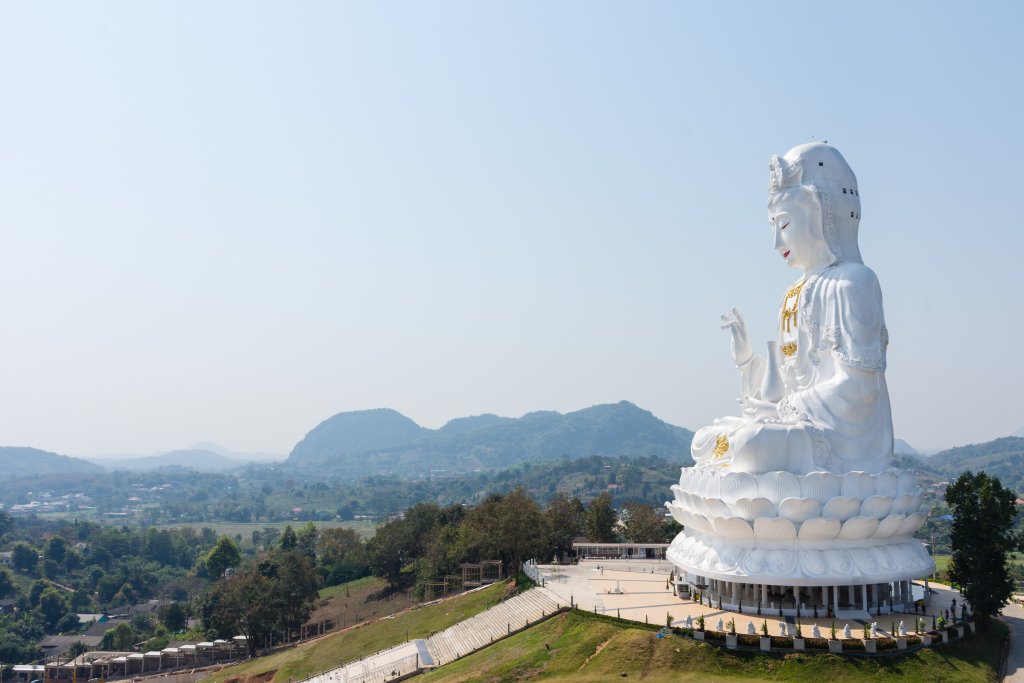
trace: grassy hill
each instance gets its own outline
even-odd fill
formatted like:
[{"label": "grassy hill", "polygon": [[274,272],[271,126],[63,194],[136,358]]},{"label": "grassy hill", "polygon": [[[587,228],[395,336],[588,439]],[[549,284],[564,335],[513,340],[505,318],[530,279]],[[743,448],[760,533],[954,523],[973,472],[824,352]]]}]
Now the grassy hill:
[{"label": "grassy hill", "polygon": [[615,623],[580,611],[560,614],[538,625],[416,679],[425,682],[568,680],[581,681],[602,681],[640,679],[647,681],[733,681],[836,681],[840,682],[889,681],[903,683],[930,682],[995,682],[1004,630],[987,639],[978,637],[932,650],[925,649],[909,655],[874,658],[795,653],[771,655],[747,652],[732,652],[676,636],[658,638],[652,630]]},{"label": "grassy hill", "polygon": [[505,584],[495,584],[484,589],[464,594],[436,604],[412,610],[387,619],[381,619],[360,627],[352,628],[269,655],[224,668],[203,681],[219,683],[228,679],[273,674],[272,682],[279,683],[307,678],[314,674],[335,668],[342,664],[404,642],[407,634],[410,639],[423,638],[485,610],[501,601],[507,590]]},{"label": "grassy hill", "polygon": [[[567,680],[604,681],[639,678],[648,681],[726,681],[736,683],[751,681],[830,681],[856,683],[867,680],[898,683],[995,683],[1005,629],[999,622],[993,635],[974,637],[934,649],[923,649],[910,654],[875,658],[795,653],[769,655],[746,651],[733,652],[677,636],[658,637],[652,628],[578,611],[558,614],[546,621],[415,679],[427,682]],[[410,639],[424,637],[496,604],[506,592],[504,585],[497,585],[436,604],[335,634],[221,670],[206,680],[212,683],[257,679],[278,682],[301,679],[405,641],[407,627]]]}]

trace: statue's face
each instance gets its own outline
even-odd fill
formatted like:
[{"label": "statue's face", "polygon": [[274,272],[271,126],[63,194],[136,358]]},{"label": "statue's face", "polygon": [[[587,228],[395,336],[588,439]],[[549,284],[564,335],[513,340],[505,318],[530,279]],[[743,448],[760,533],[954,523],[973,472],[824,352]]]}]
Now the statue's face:
[{"label": "statue's face", "polygon": [[789,266],[808,272],[816,271],[828,265],[834,260],[822,233],[820,214],[817,202],[809,191],[799,188],[795,191],[790,191],[776,201],[771,202],[769,209],[769,218],[773,236],[773,246]]}]

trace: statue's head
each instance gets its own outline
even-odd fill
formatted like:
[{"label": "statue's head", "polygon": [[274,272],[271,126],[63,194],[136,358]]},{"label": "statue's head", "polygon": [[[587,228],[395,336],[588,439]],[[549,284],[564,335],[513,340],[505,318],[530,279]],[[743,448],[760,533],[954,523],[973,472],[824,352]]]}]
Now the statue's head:
[{"label": "statue's head", "polygon": [[840,153],[833,147],[821,142],[813,142],[794,147],[782,157],[773,156],[770,161],[768,209],[776,248],[786,259],[788,264],[806,271],[819,269],[836,262],[862,262],[857,241],[860,213],[859,191],[854,173]]}]

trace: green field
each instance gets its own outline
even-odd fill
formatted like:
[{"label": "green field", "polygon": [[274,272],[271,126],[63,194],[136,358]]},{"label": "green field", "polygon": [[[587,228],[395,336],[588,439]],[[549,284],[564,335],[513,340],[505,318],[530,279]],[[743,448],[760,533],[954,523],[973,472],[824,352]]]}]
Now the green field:
[{"label": "green field", "polygon": [[882,681],[909,683],[995,682],[1005,627],[988,638],[979,637],[906,655],[874,658],[795,653],[771,655],[747,652],[733,652],[678,636],[659,638],[653,631],[609,622],[580,611],[560,614],[545,622],[423,676],[424,682],[557,680],[602,681],[641,678],[646,681],[727,681],[737,683],[749,681],[837,681],[841,682]]},{"label": "green field", "polygon": [[[251,537],[252,531],[261,531],[268,527],[282,530],[290,524],[296,530],[305,525],[306,521],[292,521],[290,522],[244,523],[226,522],[202,522],[160,525],[156,527],[169,529],[187,527],[191,527],[197,530],[204,528],[211,528],[219,535],[234,536],[239,533],[245,539]],[[368,520],[359,520],[355,521],[318,521],[313,523],[320,529],[335,528],[351,528],[364,538],[372,537],[376,528],[376,523]]]}]

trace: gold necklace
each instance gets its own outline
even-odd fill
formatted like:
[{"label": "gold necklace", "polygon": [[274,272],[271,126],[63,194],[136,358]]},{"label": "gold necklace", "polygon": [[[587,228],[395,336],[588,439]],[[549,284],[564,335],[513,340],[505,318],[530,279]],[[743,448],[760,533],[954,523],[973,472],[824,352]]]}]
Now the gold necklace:
[{"label": "gold necklace", "polygon": [[[806,280],[801,280],[787,291],[784,299],[780,315],[781,319],[781,327],[786,333],[790,333],[793,327],[797,326],[798,320],[798,305],[801,292]],[[788,356],[793,355],[797,349],[794,343],[783,344],[783,353]]]}]

